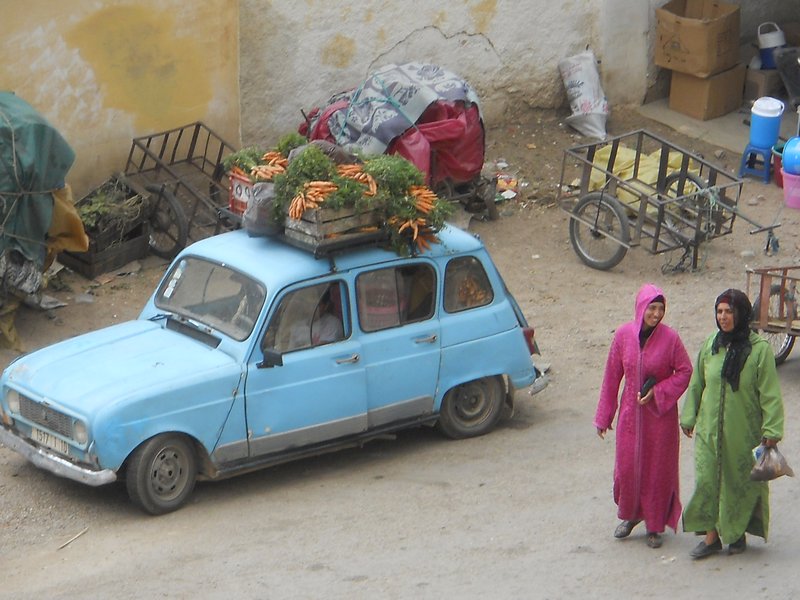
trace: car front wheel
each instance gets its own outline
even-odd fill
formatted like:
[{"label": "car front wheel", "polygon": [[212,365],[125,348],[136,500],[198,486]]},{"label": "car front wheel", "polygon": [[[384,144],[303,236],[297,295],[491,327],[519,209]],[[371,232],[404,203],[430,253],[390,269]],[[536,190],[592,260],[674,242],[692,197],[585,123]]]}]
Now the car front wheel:
[{"label": "car front wheel", "polygon": [[502,380],[498,377],[487,377],[462,384],[448,391],[442,402],[438,424],[441,431],[449,437],[457,439],[482,435],[490,431],[497,423],[502,413],[504,389]]},{"label": "car front wheel", "polygon": [[153,515],[158,515],[173,511],[180,507],[192,492],[196,478],[197,461],[193,446],[185,437],[173,434],[164,434],[155,437],[142,444],[133,454],[127,470],[126,485],[129,496],[133,502],[145,511]]}]

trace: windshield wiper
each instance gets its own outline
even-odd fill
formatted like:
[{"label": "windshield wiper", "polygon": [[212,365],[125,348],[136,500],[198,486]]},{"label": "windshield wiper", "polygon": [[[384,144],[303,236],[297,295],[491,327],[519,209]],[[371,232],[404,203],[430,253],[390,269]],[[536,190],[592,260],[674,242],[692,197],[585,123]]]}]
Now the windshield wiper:
[{"label": "windshield wiper", "polygon": [[182,333],[215,349],[221,343],[221,338],[213,334],[211,329],[192,320],[178,315],[166,315],[166,328],[178,332]]}]

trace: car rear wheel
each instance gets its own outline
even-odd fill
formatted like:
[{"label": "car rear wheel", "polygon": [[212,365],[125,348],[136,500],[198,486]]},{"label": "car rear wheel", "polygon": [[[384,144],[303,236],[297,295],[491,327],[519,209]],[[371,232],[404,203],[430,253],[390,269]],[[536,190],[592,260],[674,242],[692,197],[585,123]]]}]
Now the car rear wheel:
[{"label": "car rear wheel", "polygon": [[127,470],[126,486],[129,496],[133,502],[145,511],[153,515],[158,515],[173,511],[180,507],[192,492],[196,479],[197,459],[191,443],[183,436],[171,434],[164,434],[155,437],[142,444],[133,454]]},{"label": "car rear wheel", "polygon": [[497,423],[502,413],[504,394],[503,380],[498,377],[487,377],[460,385],[448,391],[442,402],[438,424],[439,428],[446,436],[456,439],[478,436],[489,432]]}]

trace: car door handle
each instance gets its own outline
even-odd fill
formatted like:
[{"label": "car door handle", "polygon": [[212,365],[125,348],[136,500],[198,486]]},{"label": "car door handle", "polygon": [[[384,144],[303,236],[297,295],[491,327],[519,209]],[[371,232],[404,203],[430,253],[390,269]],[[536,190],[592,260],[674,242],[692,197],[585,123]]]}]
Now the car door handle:
[{"label": "car door handle", "polygon": [[435,343],[438,338],[437,334],[433,334],[427,337],[415,339],[415,343],[419,344],[424,343]]},{"label": "car door handle", "polygon": [[360,356],[356,353],[349,357],[336,359],[336,363],[339,364],[344,364],[355,363],[359,361],[360,360]]}]

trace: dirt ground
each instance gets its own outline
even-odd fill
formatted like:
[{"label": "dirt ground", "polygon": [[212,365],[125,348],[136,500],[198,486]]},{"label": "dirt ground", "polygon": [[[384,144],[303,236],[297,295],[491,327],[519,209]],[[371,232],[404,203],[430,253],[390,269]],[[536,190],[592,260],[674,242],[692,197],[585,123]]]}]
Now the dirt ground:
[{"label": "dirt ground", "polygon": [[[641,529],[622,542],[611,537],[617,521],[611,493],[614,435],[599,440],[591,423],[605,356],[614,328],[632,317],[634,295],[643,282],[652,281],[664,288],[667,299],[666,321],[680,332],[691,355],[714,328],[713,300],[723,288],[747,286],[745,267],[799,264],[798,212],[784,208],[781,189],[746,179],[739,207],[761,224],[781,221],[779,255],[764,256],[764,234],[749,235],[750,224],[738,220],[731,235],[710,242],[703,266],[696,272],[662,274],[663,258],[636,247],[611,271],[592,270],[580,262],[569,244],[567,215],[555,205],[563,149],[587,141],[563,125],[563,114],[540,110],[488,131],[487,161],[507,162],[506,170],[526,183],[517,198],[500,204],[500,220],[473,219],[468,228],[482,237],[535,330],[552,378],[549,388],[534,397],[518,392],[516,414],[487,437],[449,442],[430,429],[415,430],[354,450],[277,467],[227,481],[198,485],[188,505],[177,512],[153,519],[131,506],[122,485],[93,489],[48,475],[0,446],[0,598],[148,597],[259,598],[636,598],[739,597],[780,599],[800,596],[795,558],[800,552],[800,521],[792,516],[800,494],[797,480],[784,478],[772,483],[772,528],[768,544],[754,538],[744,555],[692,562],[687,555],[697,541],[690,533],[667,534],[662,549],[648,549]],[[93,283],[66,271],[57,278],[65,288],[47,292],[68,304],[49,312],[20,308],[17,326],[25,351],[135,316],[164,269],[163,261],[148,257],[137,273]],[[740,159],[630,113],[613,116],[607,130],[613,135],[643,127],[734,172]],[[800,432],[795,418],[800,381],[800,356],[791,356],[779,370],[786,402],[787,426],[783,450],[790,463],[800,463]],[[687,503],[693,489],[692,443],[684,441],[681,456],[681,499]],[[3,350],[0,361],[4,367],[17,353]]]}]

